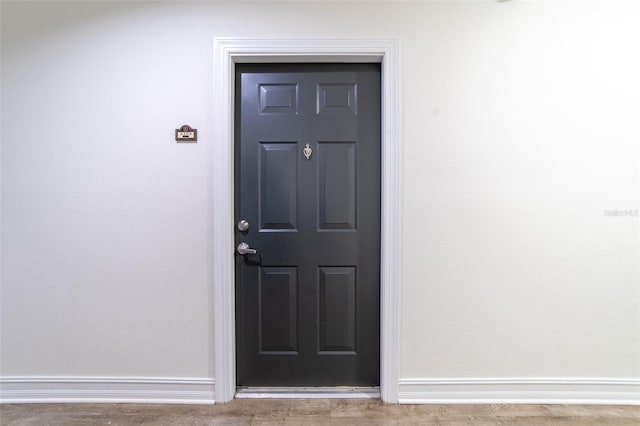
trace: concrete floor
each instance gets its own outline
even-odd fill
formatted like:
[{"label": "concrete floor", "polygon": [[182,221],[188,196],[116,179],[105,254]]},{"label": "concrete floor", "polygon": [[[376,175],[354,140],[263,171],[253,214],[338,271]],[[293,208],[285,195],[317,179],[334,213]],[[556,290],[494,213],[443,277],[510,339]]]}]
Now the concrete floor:
[{"label": "concrete floor", "polygon": [[533,425],[538,426],[589,425],[640,426],[640,406],[523,405],[394,405],[382,404],[379,400],[311,399],[241,399],[227,404],[205,405],[86,404],[10,404],[0,405],[0,426],[45,425],[83,426],[88,425],[330,425],[471,425],[475,426],[496,425]]}]

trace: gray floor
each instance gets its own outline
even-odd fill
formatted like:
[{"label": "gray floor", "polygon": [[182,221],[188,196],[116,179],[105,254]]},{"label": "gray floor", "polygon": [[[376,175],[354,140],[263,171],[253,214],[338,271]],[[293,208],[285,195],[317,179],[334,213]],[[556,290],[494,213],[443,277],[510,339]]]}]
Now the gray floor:
[{"label": "gray floor", "polygon": [[640,407],[634,406],[522,405],[387,405],[377,400],[297,399],[293,400],[279,399],[262,400],[244,399],[225,404],[209,405],[153,405],[131,404],[10,404],[0,405],[0,422],[1,426],[26,425],[234,425],[380,425],[395,424],[418,425],[537,425],[591,425],[640,426]]}]

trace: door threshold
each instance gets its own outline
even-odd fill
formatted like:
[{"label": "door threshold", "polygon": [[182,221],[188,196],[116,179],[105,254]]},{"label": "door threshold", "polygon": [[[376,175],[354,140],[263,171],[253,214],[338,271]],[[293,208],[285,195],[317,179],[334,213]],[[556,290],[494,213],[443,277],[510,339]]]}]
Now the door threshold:
[{"label": "door threshold", "polygon": [[347,399],[380,399],[380,391],[379,387],[247,387],[243,388],[238,388],[235,397],[241,399],[283,399],[300,398],[320,399],[324,398]]}]

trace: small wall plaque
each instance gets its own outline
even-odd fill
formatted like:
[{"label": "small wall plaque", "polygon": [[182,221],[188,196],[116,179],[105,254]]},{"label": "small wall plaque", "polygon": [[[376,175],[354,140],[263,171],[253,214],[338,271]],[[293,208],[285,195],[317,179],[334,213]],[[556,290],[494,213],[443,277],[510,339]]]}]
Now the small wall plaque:
[{"label": "small wall plaque", "polygon": [[192,128],[188,125],[182,125],[179,129],[175,129],[175,138],[177,142],[197,142],[197,129]]}]

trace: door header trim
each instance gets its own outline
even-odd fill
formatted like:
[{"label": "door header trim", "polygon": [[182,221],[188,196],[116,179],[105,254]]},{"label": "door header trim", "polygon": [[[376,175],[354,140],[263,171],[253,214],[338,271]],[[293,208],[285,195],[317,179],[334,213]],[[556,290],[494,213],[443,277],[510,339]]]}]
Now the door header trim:
[{"label": "door header trim", "polygon": [[381,62],[382,104],[381,237],[381,361],[380,388],[382,401],[396,403],[398,396],[399,343],[399,308],[401,277],[401,240],[402,236],[401,191],[401,160],[402,144],[400,124],[400,105],[399,42],[393,39],[369,40],[339,39],[323,40],[214,38],[214,112],[213,203],[215,207],[213,229],[214,237],[213,248],[214,364],[216,402],[230,401],[235,396],[235,286],[233,244],[234,172],[233,168],[234,152],[234,72],[236,63],[278,63],[287,62],[310,63],[350,63]]}]

